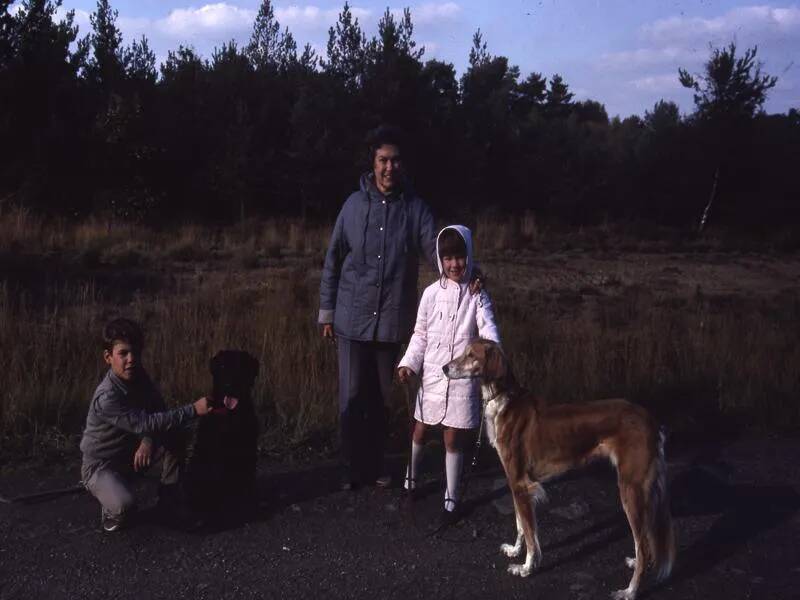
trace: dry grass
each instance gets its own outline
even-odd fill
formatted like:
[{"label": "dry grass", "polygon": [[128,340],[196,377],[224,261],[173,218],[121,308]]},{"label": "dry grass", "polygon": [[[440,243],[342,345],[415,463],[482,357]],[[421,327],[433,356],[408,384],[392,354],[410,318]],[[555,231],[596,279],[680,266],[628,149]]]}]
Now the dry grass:
[{"label": "dry grass", "polygon": [[[128,315],[144,323],[149,336],[145,360],[154,379],[173,403],[185,403],[209,391],[208,358],[221,348],[244,349],[259,358],[262,368],[254,393],[266,423],[262,446],[267,449],[300,443],[311,438],[330,440],[336,427],[335,350],[321,341],[315,323],[319,273],[330,224],[309,226],[297,221],[249,222],[223,230],[187,225],[172,233],[102,221],[46,223],[21,210],[0,215],[0,267],[6,265],[0,283],[0,456],[15,448],[30,453],[55,445],[75,449],[92,391],[104,371],[98,348],[102,323],[115,316]],[[554,400],[563,401],[625,395],[647,405],[675,428],[694,429],[730,424],[772,428],[796,428],[800,423],[797,328],[800,312],[797,288],[767,290],[754,299],[746,294],[710,295],[699,289],[692,294],[656,292],[612,260],[602,276],[582,277],[561,286],[558,277],[573,263],[521,263],[509,248],[540,248],[552,242],[554,235],[530,216],[510,223],[483,217],[476,225],[478,248],[488,248],[483,266],[489,276],[505,344],[520,380]],[[580,245],[612,235],[601,230],[574,233]],[[546,285],[532,276],[548,268],[555,278]],[[424,271],[422,285],[432,276]]]}]

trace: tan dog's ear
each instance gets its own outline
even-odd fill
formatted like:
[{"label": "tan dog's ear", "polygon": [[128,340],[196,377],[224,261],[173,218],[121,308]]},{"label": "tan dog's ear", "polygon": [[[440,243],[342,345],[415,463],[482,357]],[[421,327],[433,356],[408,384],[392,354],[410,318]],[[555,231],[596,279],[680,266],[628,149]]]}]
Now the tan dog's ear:
[{"label": "tan dog's ear", "polygon": [[501,380],[506,377],[508,369],[505,357],[501,349],[493,343],[486,344],[486,355],[483,377],[488,380]]}]

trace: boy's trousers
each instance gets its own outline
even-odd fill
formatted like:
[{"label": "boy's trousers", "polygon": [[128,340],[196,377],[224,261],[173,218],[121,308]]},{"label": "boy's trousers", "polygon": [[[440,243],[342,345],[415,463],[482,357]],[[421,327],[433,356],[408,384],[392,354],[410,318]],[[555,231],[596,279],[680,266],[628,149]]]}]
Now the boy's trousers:
[{"label": "boy's trousers", "polygon": [[401,345],[397,343],[369,342],[356,341],[338,337],[339,398],[341,445],[343,459],[349,469],[351,480],[366,483],[374,480],[382,474],[386,433],[385,407],[390,397],[393,374]]},{"label": "boy's trousers", "polygon": [[[133,481],[136,473],[133,469],[133,452],[123,461],[104,461],[98,464],[84,464],[82,468],[86,489],[99,501],[105,514],[115,517],[120,517],[132,510],[135,505],[135,498],[133,492]],[[153,456],[156,460],[150,465],[161,463],[161,486],[160,495],[166,490],[173,490],[177,493],[185,465],[186,449],[186,437],[182,431],[171,431],[162,436],[162,445],[154,447]]]}]

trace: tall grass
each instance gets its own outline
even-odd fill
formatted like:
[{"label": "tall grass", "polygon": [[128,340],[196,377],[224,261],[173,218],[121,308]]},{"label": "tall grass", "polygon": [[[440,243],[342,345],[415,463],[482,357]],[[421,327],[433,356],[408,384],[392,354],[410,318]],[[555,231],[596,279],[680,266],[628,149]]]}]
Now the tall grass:
[{"label": "tall grass", "polygon": [[[337,420],[335,349],[322,341],[315,323],[320,268],[330,224],[308,225],[298,221],[249,222],[225,229],[187,225],[169,233],[97,220],[80,224],[47,223],[20,211],[0,214],[0,266],[32,264],[42,272],[33,277],[11,268],[0,276],[0,457],[15,448],[27,452],[60,446],[75,449],[93,390],[106,368],[102,361],[99,336],[104,322],[118,315],[142,321],[148,334],[144,362],[171,404],[186,403],[210,391],[209,357],[221,349],[244,349],[258,358],[262,367],[253,393],[264,421],[263,448],[289,447],[309,439],[333,440]],[[519,262],[503,248],[546,244],[549,233],[530,216],[512,224],[486,218],[477,225],[479,245],[491,249],[482,262],[498,314],[504,344],[522,384],[557,402],[626,395],[650,408],[675,428],[696,429],[722,424],[768,428],[796,428],[800,423],[800,384],[796,372],[800,354],[797,338],[800,304],[796,290],[777,290],[751,299],[743,295],[717,298],[698,292],[690,296],[657,294],[613,270],[591,281],[577,281],[567,289],[554,284],[536,289],[527,279],[534,269],[564,269],[561,265]],[[509,238],[501,244],[489,241],[493,230]],[[427,284],[433,276],[423,269],[419,284]],[[577,233],[580,241],[606,233]]]}]

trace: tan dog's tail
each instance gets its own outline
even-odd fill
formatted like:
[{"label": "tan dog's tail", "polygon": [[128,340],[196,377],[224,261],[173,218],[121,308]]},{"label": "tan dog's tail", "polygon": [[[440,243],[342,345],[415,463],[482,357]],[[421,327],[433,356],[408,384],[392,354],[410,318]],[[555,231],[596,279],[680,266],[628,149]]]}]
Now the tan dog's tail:
[{"label": "tan dog's tail", "polygon": [[676,551],[676,543],[669,503],[664,445],[666,437],[663,428],[659,431],[658,452],[651,466],[653,470],[647,504],[648,540],[650,547],[650,553],[658,582],[666,579],[670,574],[674,563]]}]

